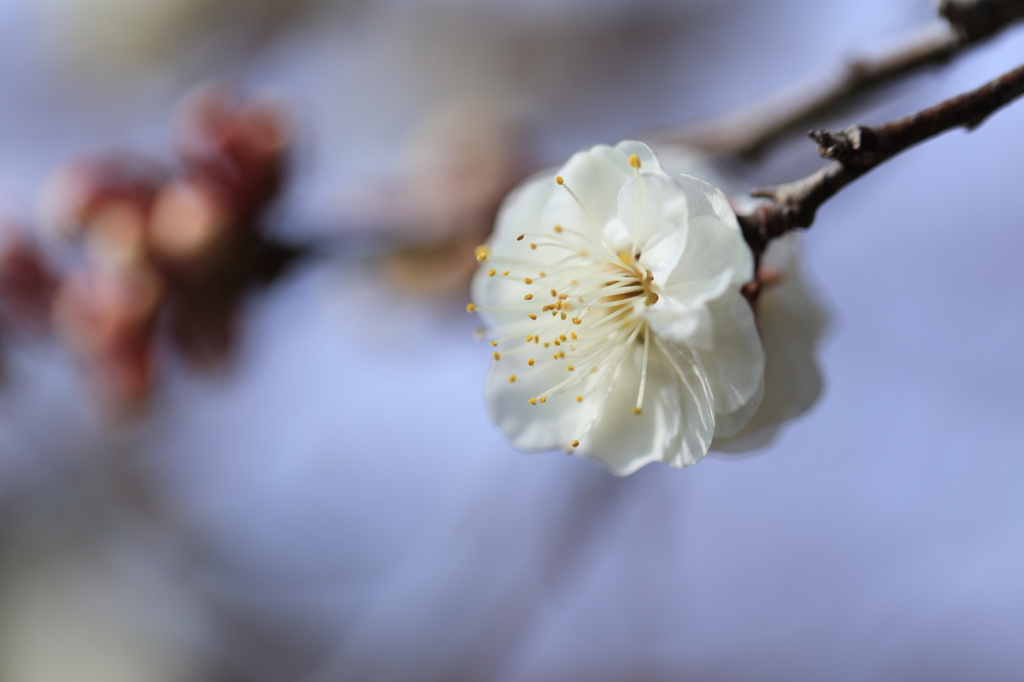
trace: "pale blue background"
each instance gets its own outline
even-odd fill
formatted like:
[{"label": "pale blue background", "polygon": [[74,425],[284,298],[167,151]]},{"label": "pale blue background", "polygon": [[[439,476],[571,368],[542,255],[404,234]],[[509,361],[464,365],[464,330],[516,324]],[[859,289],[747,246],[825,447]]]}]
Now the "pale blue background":
[{"label": "pale blue background", "polygon": [[[110,436],[66,356],[49,345],[15,351],[8,384],[0,394],[0,514],[9,548],[33,547],[34,561],[73,563],[96,554],[127,582],[173,584],[188,614],[148,626],[212,677],[225,669],[251,680],[817,680],[1024,679],[1024,220],[1024,102],[1018,102],[969,135],[957,130],[910,152],[856,182],[824,207],[805,242],[807,266],[834,318],[820,355],[826,384],[821,402],[758,456],[732,461],[715,457],[682,472],[654,465],[622,481],[589,464],[557,454],[526,456],[512,451],[484,415],[480,384],[490,356],[473,338],[463,299],[426,303],[392,294],[360,265],[307,267],[251,304],[237,363],[221,377],[200,377],[172,357],[149,419]],[[392,1],[330,12],[317,26],[289,34],[252,58],[188,58],[164,75],[100,86],[56,58],[40,4],[0,3],[0,179],[8,204],[24,209],[48,169],[79,151],[122,145],[164,155],[169,108],[193,82],[212,73],[289,97],[302,126],[302,166],[283,221],[298,238],[329,219],[335,193],[392,166],[399,133],[443,93],[486,91],[505,77],[528,124],[536,160],[558,160],[578,148],[740,105],[927,19],[926,2],[626,2],[498,3],[485,0]],[[857,111],[857,121],[880,121],[927,106],[1011,69],[1024,57],[1024,26]],[[817,166],[812,144],[798,140],[758,174],[757,180],[794,178]]]}]

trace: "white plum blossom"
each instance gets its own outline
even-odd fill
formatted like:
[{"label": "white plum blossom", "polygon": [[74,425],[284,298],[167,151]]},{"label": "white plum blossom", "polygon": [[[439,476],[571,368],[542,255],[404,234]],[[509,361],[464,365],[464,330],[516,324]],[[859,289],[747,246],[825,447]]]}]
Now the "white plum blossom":
[{"label": "white plum blossom", "polygon": [[481,311],[495,358],[486,381],[486,400],[491,416],[520,450],[548,450],[559,447],[602,463],[616,475],[627,475],[654,460],[679,468],[702,460],[714,438],[734,436],[759,406],[763,389],[764,357],[752,310],[739,290],[754,277],[754,262],[728,201],[718,189],[692,176],[666,174],[650,147],[630,140],[613,147],[600,145],[574,155],[557,173],[545,172],[526,181],[505,200],[490,240],[476,252],[481,265],[473,280],[471,310]]}]

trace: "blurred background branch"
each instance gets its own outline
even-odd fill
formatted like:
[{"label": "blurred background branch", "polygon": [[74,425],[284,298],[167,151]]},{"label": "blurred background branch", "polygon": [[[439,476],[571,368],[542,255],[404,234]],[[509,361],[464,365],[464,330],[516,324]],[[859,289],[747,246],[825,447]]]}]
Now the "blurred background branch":
[{"label": "blurred background branch", "polygon": [[889,48],[854,58],[830,72],[784,89],[763,100],[724,115],[687,124],[676,130],[657,133],[655,139],[689,145],[710,152],[756,158],[787,133],[800,132],[815,121],[849,106],[858,98],[880,87],[908,76],[926,67],[945,63],[961,52],[987,39],[1024,18],[1024,0],[944,0],[938,9],[943,18],[899,38]]}]

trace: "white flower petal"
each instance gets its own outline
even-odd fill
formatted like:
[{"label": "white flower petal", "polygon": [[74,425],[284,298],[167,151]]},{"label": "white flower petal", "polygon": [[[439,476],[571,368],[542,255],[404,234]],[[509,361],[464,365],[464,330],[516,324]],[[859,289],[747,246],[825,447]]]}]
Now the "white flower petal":
[{"label": "white flower petal", "polygon": [[731,284],[739,287],[753,279],[754,273],[753,257],[739,231],[732,229],[715,217],[708,216],[692,217],[688,221],[686,246],[677,265],[662,284],[662,289],[666,295],[684,301],[700,295],[708,289],[708,282],[717,280],[725,270],[731,272]]},{"label": "white flower petal", "polygon": [[676,224],[672,229],[660,238],[652,239],[641,252],[640,264],[653,275],[654,282],[659,283],[665,281],[670,273],[677,265],[681,256],[685,252],[688,235],[688,227],[684,224]]},{"label": "white flower petal", "polygon": [[663,175],[667,175],[658,156],[651,147],[644,143],[639,141],[627,140],[617,144],[611,151],[617,153],[618,157],[625,161],[626,165],[629,169],[631,176],[633,170],[629,163],[629,156],[636,154],[641,163],[642,170],[646,173],[655,173]]},{"label": "white flower petal", "polygon": [[556,173],[564,180],[564,186],[559,186],[552,179],[550,195],[539,224],[523,229],[546,233],[556,225],[570,230],[570,234],[584,235],[580,242],[582,248],[593,248],[604,241],[604,228],[607,223],[617,217],[617,205],[618,191],[634,174],[627,161],[618,159],[618,154],[608,147],[600,146],[591,150],[574,154]]},{"label": "white flower petal", "polygon": [[715,439],[711,447],[716,448],[721,439],[731,438],[736,435],[747,426],[764,401],[765,387],[765,382],[761,381],[752,397],[735,411],[727,413],[715,413]]},{"label": "white flower petal", "polygon": [[720,298],[709,303],[707,307],[711,314],[714,341],[710,349],[701,349],[699,353],[704,363],[715,399],[715,413],[720,414],[733,413],[742,407],[756,395],[763,381],[764,371],[764,354],[752,311],[746,299],[736,291],[728,291]]},{"label": "white flower petal", "polygon": [[[664,175],[642,173],[639,178],[635,178],[627,183],[620,189],[618,197],[618,222],[613,224],[616,229],[614,234],[609,233],[609,239],[617,250],[631,251],[634,242],[640,254],[640,263],[654,275],[655,281],[664,281],[673,270],[686,246],[687,236],[687,212],[679,209],[679,202],[686,202],[685,196],[681,194],[678,183]],[[674,208],[670,211],[665,211],[668,205]]]},{"label": "white flower petal", "polygon": [[694,348],[710,348],[714,341],[714,330],[711,315],[707,307],[707,303],[722,296],[729,287],[733,278],[732,270],[726,270],[713,279],[695,282],[687,288],[685,297],[674,298],[668,295],[661,296],[657,302],[647,308],[644,314],[658,335],[678,343],[683,343]]},{"label": "white flower petal", "polygon": [[[523,233],[524,225],[538,224],[553,184],[552,175],[535,175],[513,191],[504,201],[497,216],[495,229],[487,243],[489,254],[475,274],[471,286],[471,298],[478,304],[493,309],[479,311],[489,327],[525,320],[525,312],[514,312],[502,309],[521,307],[523,296],[533,290],[523,282],[526,276],[535,276],[549,262],[550,254],[529,247],[531,242],[525,239],[518,241],[517,237]],[[492,276],[488,274],[492,268],[497,272]],[[508,269],[509,275],[502,275]]]},{"label": "white flower petal", "polygon": [[781,425],[802,415],[815,403],[821,391],[822,379],[817,360],[817,347],[828,323],[828,316],[825,307],[807,286],[799,262],[798,244],[800,235],[793,234],[772,242],[765,254],[763,264],[781,271],[781,282],[765,289],[758,301],[758,315],[765,356],[764,396],[761,406],[738,434],[720,442],[717,428],[714,449],[729,452],[741,452],[764,446],[773,438]]},{"label": "white flower petal", "polygon": [[543,210],[547,203],[553,182],[553,175],[549,170],[531,176],[511,192],[503,201],[497,216],[490,242],[508,247],[516,245],[515,239],[523,230],[524,225],[534,224],[539,220]]},{"label": "white flower petal", "polygon": [[674,467],[688,466],[702,459],[708,450],[715,428],[712,398],[709,385],[696,356],[684,348],[655,341],[651,344],[647,379],[642,413],[638,415],[633,413],[639,389],[643,345],[638,345],[623,364],[618,381],[593,430],[581,441],[580,454],[600,462],[616,475],[625,476],[651,462],[663,461]]},{"label": "white flower petal", "polygon": [[672,177],[679,183],[687,198],[689,215],[691,219],[703,217],[714,217],[736,231],[740,231],[738,220],[725,194],[718,188],[698,178],[688,175],[677,175]]},{"label": "white flower petal", "polygon": [[[568,446],[571,441],[580,438],[598,416],[606,402],[615,376],[610,372],[584,376],[580,385],[562,393],[547,396],[545,403],[530,404],[529,399],[537,398],[568,377],[567,361],[547,361],[547,351],[540,346],[536,354],[541,361],[533,367],[526,366],[524,354],[506,356],[491,367],[485,383],[485,398],[492,418],[519,449],[528,450],[546,450]],[[510,374],[516,374],[515,382],[509,381]],[[576,400],[576,395],[583,396],[581,403]]]}]

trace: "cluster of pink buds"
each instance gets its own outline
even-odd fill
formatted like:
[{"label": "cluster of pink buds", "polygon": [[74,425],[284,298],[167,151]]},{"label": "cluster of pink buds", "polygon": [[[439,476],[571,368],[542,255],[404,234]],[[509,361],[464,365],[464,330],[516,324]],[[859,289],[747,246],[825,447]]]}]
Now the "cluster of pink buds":
[{"label": "cluster of pink buds", "polygon": [[86,367],[100,391],[118,407],[138,406],[153,386],[158,335],[165,330],[174,345],[192,361],[204,366],[220,361],[231,347],[238,303],[248,288],[272,278],[290,261],[295,252],[266,239],[261,220],[283,185],[290,139],[289,128],[280,108],[264,102],[237,101],[221,89],[204,89],[185,100],[178,117],[174,143],[179,163],[167,166],[125,154],[112,154],[73,162],[55,172],[44,193],[43,208],[49,222],[81,247],[81,255],[58,283],[51,312],[56,327]]}]

